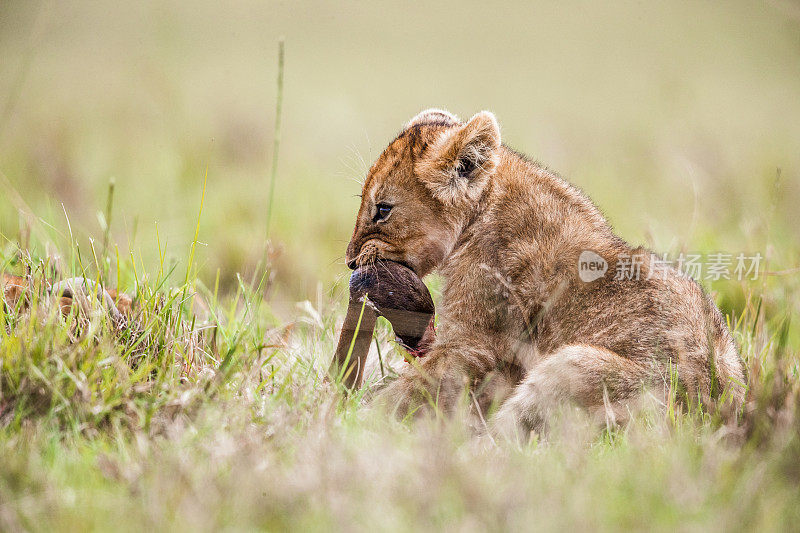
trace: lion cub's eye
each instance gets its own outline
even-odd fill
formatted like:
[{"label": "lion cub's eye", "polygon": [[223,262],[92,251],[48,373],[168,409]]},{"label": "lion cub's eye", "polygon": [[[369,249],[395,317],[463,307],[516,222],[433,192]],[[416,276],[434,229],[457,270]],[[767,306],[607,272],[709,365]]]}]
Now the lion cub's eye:
[{"label": "lion cub's eye", "polygon": [[392,206],[384,203],[380,203],[376,205],[376,213],[373,219],[374,222],[378,222],[383,220],[387,218],[391,211]]}]

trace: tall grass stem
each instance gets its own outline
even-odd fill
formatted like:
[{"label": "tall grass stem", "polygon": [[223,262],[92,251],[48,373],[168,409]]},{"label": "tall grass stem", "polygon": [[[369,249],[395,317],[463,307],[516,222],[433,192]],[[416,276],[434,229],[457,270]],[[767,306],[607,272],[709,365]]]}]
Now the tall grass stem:
[{"label": "tall grass stem", "polygon": [[284,55],[285,43],[282,37],[278,43],[278,65],[277,86],[276,109],[273,142],[273,148],[266,219],[266,236],[269,241],[272,213],[274,202],[274,193],[277,176],[277,171],[278,159],[281,137],[281,126],[283,95],[284,73]]},{"label": "tall grass stem", "polygon": [[[185,302],[187,292],[194,261],[197,243],[198,243],[200,222],[203,209],[207,183],[208,171],[208,164],[206,167],[200,204],[194,236],[191,246],[189,260],[187,266],[180,306],[181,315],[183,313]],[[180,320],[176,323],[180,326]]]}]

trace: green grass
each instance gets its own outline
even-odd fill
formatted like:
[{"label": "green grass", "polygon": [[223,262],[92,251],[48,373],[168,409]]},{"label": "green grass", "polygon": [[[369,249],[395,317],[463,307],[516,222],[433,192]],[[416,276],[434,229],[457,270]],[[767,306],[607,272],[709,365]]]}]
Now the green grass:
[{"label": "green grass", "polygon": [[[101,314],[65,322],[42,297],[29,309],[3,312],[0,325],[0,530],[216,529],[542,529],[795,530],[800,516],[800,319],[800,243],[796,205],[800,205],[800,57],[798,16],[790,3],[555,4],[442,5],[415,11],[390,3],[348,6],[241,3],[223,10],[216,3],[111,5],[105,12],[81,3],[0,2],[0,272],[31,273],[37,291],[43,279],[87,275],[135,295],[138,315],[126,324],[113,325]],[[600,431],[575,414],[567,415],[545,444],[517,448],[472,435],[463,419],[399,423],[369,402],[370,386],[347,398],[324,379],[344,312],[346,269],[341,260],[358,204],[358,180],[401,124],[425,106],[445,106],[463,116],[488,107],[498,114],[505,142],[552,166],[591,195],[626,239],[666,253],[762,252],[768,273],[752,281],[704,281],[728,319],[750,373],[745,411],[732,421],[715,413],[683,412],[677,405],[648,409],[625,427]],[[276,49],[280,36],[287,37],[280,156],[273,165]],[[386,323],[375,334],[383,362],[370,355],[371,384],[403,367]],[[438,298],[439,279],[426,280]]]},{"label": "green grass", "polygon": [[[750,368],[749,399],[743,416],[725,423],[715,414],[661,408],[646,410],[627,426],[602,432],[576,415],[565,418],[546,444],[518,448],[472,435],[459,415],[452,421],[424,421],[411,425],[393,420],[358,394],[343,399],[336,385],[323,382],[342,310],[329,301],[307,306],[293,323],[276,322],[260,293],[245,283],[241,291],[219,302],[196,278],[183,287],[155,290],[161,283],[157,280],[138,284],[137,301],[141,311],[126,327],[116,329],[100,314],[76,333],[58,316],[37,305],[29,312],[5,314],[0,345],[2,401],[0,419],[0,520],[4,529],[282,529],[288,527],[319,530],[332,528],[397,529],[545,528],[790,529],[799,517],[800,389],[797,384],[797,357],[790,352],[785,327],[746,313],[734,329]],[[402,365],[384,326],[377,337],[392,369]],[[131,264],[120,269],[133,275]],[[380,376],[373,365],[373,381]]]}]

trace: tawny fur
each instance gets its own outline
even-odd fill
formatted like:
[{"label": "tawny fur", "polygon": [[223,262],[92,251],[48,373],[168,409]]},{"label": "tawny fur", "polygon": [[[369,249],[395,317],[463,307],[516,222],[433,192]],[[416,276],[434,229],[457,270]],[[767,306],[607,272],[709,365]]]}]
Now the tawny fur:
[{"label": "tawny fur", "polygon": [[[60,311],[64,317],[68,317],[77,303],[76,299],[85,299],[95,297],[102,301],[110,311],[123,316],[130,316],[133,312],[133,301],[131,297],[114,289],[105,289],[95,286],[94,282],[80,278],[71,278],[55,284],[48,288],[47,292],[57,297]],[[0,278],[0,289],[2,289],[2,299],[0,305],[6,310],[27,308],[30,302],[30,294],[34,292],[34,287],[30,279],[7,274],[3,274]]]},{"label": "tawny fur", "polygon": [[[709,402],[726,397],[736,408],[742,404],[745,393],[743,364],[721,313],[697,283],[668,267],[651,268],[651,251],[632,247],[615,235],[604,216],[584,194],[564,180],[501,144],[499,127],[493,114],[483,111],[464,124],[447,112],[430,110],[415,116],[372,166],[363,187],[362,200],[347,257],[349,266],[363,265],[380,257],[405,263],[421,277],[437,269],[444,279],[437,339],[419,368],[408,368],[384,393],[402,415],[434,401],[443,412],[451,411],[467,388],[478,395],[481,408],[502,404],[494,423],[500,429],[542,430],[555,404],[574,403],[590,410],[637,396],[644,387],[664,385],[673,373],[686,399]],[[595,281],[583,282],[578,275],[578,258],[584,250],[591,250],[609,263],[607,273]],[[614,280],[618,262],[632,257],[642,265],[637,279]],[[392,206],[388,216],[382,219],[377,216],[377,204]]]}]

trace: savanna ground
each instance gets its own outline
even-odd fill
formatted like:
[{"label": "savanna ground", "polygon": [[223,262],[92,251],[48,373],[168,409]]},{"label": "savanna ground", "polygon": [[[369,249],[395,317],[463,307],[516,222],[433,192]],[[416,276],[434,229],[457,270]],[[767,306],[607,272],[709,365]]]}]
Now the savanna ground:
[{"label": "savanna ground", "polygon": [[[135,295],[138,313],[126,326],[116,328],[99,313],[75,327],[37,297],[29,310],[4,310],[0,334],[0,530],[99,529],[523,529],[798,529],[800,525],[800,387],[798,381],[800,270],[800,4],[778,0],[772,2],[576,3],[447,4],[410,11],[395,3],[185,3],[1,2],[0,19],[0,270],[41,280],[86,274]],[[347,273],[342,261],[366,168],[406,119],[429,105],[446,107],[464,117],[486,107],[498,114],[505,142],[548,164],[592,195],[625,239],[665,252],[763,254],[762,274],[755,280],[703,280],[730,322],[749,370],[748,404],[736,420],[670,405],[643,413],[627,426],[599,431],[573,416],[563,420],[546,444],[514,447],[476,438],[457,420],[404,424],[369,406],[363,391],[345,400],[323,378],[343,315]],[[284,116],[274,204],[266,230],[275,103],[276,53],[279,36],[286,37]],[[403,364],[385,324],[375,336],[387,374]],[[373,348],[373,381],[382,377]]]}]

